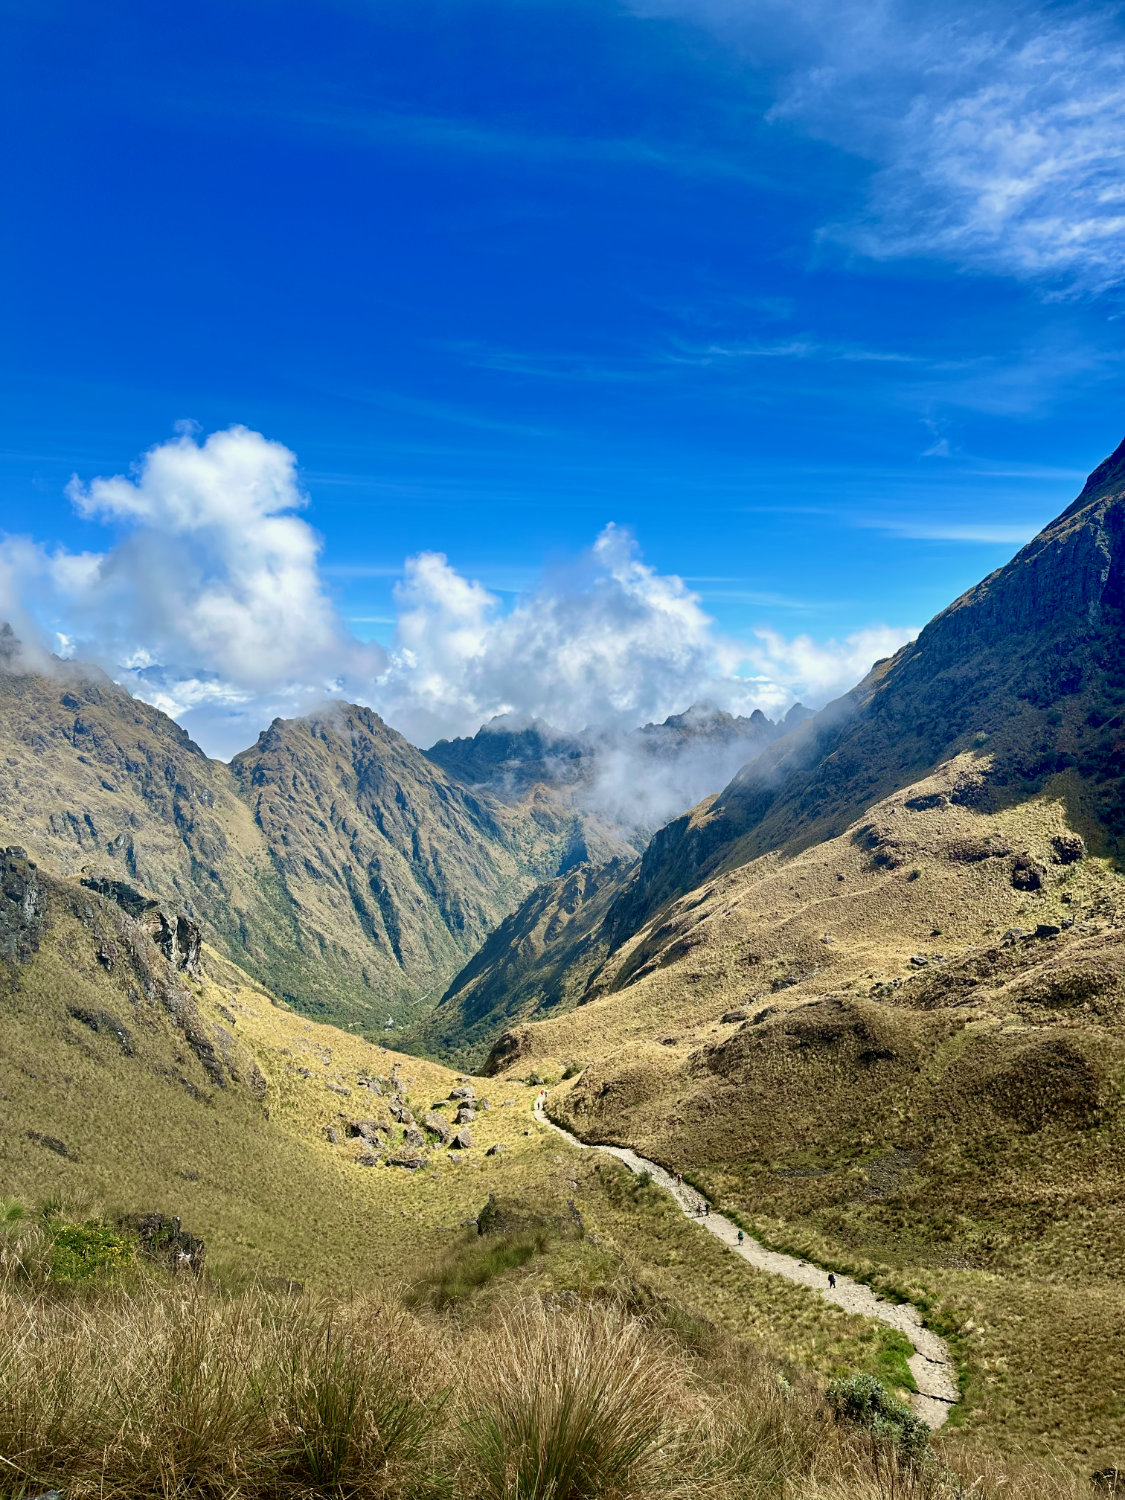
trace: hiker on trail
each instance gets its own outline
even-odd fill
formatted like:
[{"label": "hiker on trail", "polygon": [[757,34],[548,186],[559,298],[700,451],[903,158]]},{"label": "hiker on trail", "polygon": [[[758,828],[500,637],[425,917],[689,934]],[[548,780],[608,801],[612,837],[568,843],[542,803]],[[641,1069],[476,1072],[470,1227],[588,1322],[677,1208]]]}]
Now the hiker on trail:
[{"label": "hiker on trail", "polygon": [[678,1185],[682,1185],[683,1179],[681,1173],[677,1172],[676,1175],[676,1181]]},{"label": "hiker on trail", "polygon": [[737,1242],[739,1246],[742,1246],[744,1240],[744,1236],[743,1232],[740,1228],[737,1233]]},{"label": "hiker on trail", "polygon": [[828,1274],[828,1284],[830,1289],[834,1289],[836,1286],[836,1278],[834,1273],[830,1272]]},{"label": "hiker on trail", "polygon": [[705,1216],[710,1216],[710,1207],[709,1202],[706,1202],[704,1206],[704,1212]]}]

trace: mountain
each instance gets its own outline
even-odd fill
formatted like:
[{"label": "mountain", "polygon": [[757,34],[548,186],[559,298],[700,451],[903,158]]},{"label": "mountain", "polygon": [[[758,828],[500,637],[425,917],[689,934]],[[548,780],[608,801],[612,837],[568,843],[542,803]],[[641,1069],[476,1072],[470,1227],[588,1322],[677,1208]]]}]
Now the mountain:
[{"label": "mountain", "polygon": [[558,802],[573,809],[583,822],[583,841],[570,863],[600,862],[641,851],[655,829],[713,789],[723,786],[740,766],[811,715],[798,703],[776,724],[758,710],[746,717],[735,716],[710,704],[697,704],[659,724],[651,723],[634,730],[589,729],[577,734],[563,734],[540,721],[522,722],[505,715],[482,727],[474,737],[436,743],[426,754],[463,785],[484,789],[509,802],[524,798],[533,787],[548,791]]},{"label": "mountain", "polygon": [[582,821],[535,788],[517,805],[460,786],[369,710],[346,706],[304,719],[276,722],[228,766],[209,759],[170,718],[133,697],[95,668],[54,660],[46,671],[27,670],[10,629],[0,640],[0,838],[27,847],[41,865],[60,875],[100,875],[127,880],[148,894],[183,908],[223,951],[305,1011],[381,1029],[389,1012],[399,1026],[446,983],[489,932],[540,880],[553,876],[584,843]]},{"label": "mountain", "polygon": [[[721,791],[658,832],[635,865],[602,878],[506,976],[501,955],[455,979],[450,994],[486,993],[494,1015],[511,1006],[516,1020],[494,1046],[485,1070],[502,1078],[582,1070],[553,1106],[584,1138],[624,1142],[699,1182],[771,1243],[871,1277],[890,1295],[901,1289],[958,1337],[970,1423],[1000,1423],[1027,1445],[1047,1452],[1060,1430],[1081,1454],[1125,1440],[1125,1422],[1100,1401],[1085,1372],[1111,1364],[1125,1327],[1125,1240],[1119,1219],[1125,1169],[1125,880],[1120,872],[1125,821],[1125,444],[1054,523],[841,699],[769,746]],[[557,886],[536,893],[507,921],[510,932],[539,931]],[[520,1008],[549,983],[566,1000],[546,1015]]]},{"label": "mountain", "polygon": [[[489,934],[539,883],[588,862],[633,858],[644,836],[575,794],[587,781],[566,782],[565,762],[593,760],[593,751],[542,726],[496,729],[424,754],[367,709],[342,704],[299,720],[277,720],[228,766],[209,759],[170,718],[133,697],[96,668],[73,662],[28,663],[10,629],[0,636],[0,838],[26,846],[41,864],[57,874],[125,879],[148,894],[182,907],[229,957],[307,1013],[381,1030],[390,1017],[399,1031],[425,1012]],[[710,742],[759,741],[773,726],[725,718],[708,721]],[[704,731],[686,724],[664,728],[675,746]]]}]

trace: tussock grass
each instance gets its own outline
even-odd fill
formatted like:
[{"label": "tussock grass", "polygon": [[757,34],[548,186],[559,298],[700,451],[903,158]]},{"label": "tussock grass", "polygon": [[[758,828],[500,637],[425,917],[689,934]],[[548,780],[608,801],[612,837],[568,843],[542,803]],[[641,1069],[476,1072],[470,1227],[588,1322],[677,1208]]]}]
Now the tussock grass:
[{"label": "tussock grass", "polygon": [[933,1453],[912,1462],[895,1444],[836,1420],[817,1385],[798,1376],[786,1380],[770,1357],[753,1347],[717,1337],[705,1351],[681,1341],[666,1321],[638,1315],[619,1300],[533,1294],[524,1280],[485,1304],[480,1319],[455,1319],[381,1295],[338,1300],[282,1295],[260,1286],[225,1294],[204,1280],[163,1280],[156,1276],[64,1286],[8,1275],[0,1285],[0,1495],[9,1500],[57,1488],[71,1500],[142,1500],[194,1496],[217,1500],[324,1496],[368,1500],[643,1500],[834,1500],[1075,1500],[1084,1489],[1064,1475],[963,1450],[954,1473]]}]

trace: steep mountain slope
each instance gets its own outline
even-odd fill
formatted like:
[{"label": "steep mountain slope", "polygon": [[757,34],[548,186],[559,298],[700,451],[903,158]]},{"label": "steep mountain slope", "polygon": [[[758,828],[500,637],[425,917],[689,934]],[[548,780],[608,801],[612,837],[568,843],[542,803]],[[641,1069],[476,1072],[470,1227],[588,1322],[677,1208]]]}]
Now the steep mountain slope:
[{"label": "steep mountain slope", "polygon": [[962,749],[988,744],[989,767],[977,796],[989,806],[1029,796],[1060,767],[1076,765],[1086,782],[1107,838],[1116,843],[1125,833],[1125,799],[1122,795],[1125,685],[1125,443],[1092,474],[1077,500],[1006,565],[953,603],[893,658],[877,664],[863,683],[751,762],[720,795],[663,829],[647,849],[637,876],[611,915],[612,940],[619,941],[651,917],[660,906],[712,874],[774,848],[800,848],[837,833],[873,801],[920,777]]},{"label": "steep mountain slope", "polygon": [[590,975],[606,957],[606,947],[595,938],[629,861],[613,860],[601,865],[582,865],[540,886],[491,933],[418,1029],[419,1042],[434,1054],[476,1067],[487,1057],[500,1029],[569,1009],[580,1002]]},{"label": "steep mountain slope", "polygon": [[230,772],[265,839],[274,873],[298,924],[294,939],[302,954],[328,969],[318,994],[335,984],[380,995],[401,1024],[429,993],[439,991],[464,959],[540,878],[554,874],[574,843],[575,818],[546,799],[529,798],[515,807],[457,785],[369,709],[344,706],[308,719],[274,722],[253,747],[232,759]]},{"label": "steep mountain slope", "polygon": [[399,1025],[445,983],[490,931],[541,879],[552,877],[582,844],[582,827],[575,814],[534,788],[514,807],[486,792],[468,792],[367,710],[343,708],[320,718],[277,722],[229,767],[210,760],[167,715],[133,698],[94,667],[54,660],[48,672],[27,670],[10,631],[0,639],[0,838],[27,847],[42,865],[61,875],[99,874],[128,881],[197,918],[212,941],[271,987],[306,1010],[381,1029],[390,1010]]},{"label": "steep mountain slope", "polygon": [[[1125,447],[1092,476],[1079,500],[1010,563],[967,594],[842,701],[771,747],[723,792],[658,834],[611,901],[569,917],[600,965],[556,980],[581,1005],[513,1029],[495,1046],[488,1069],[503,1076],[558,1075],[573,1058],[588,1066],[554,1106],[584,1136],[622,1141],[700,1180],[769,1238],[830,1265],[857,1268],[923,1298],[960,1337],[969,1368],[968,1420],[1002,1423],[1015,1438],[1048,1449],[1061,1428],[1081,1456],[1125,1443],[1125,1415],[1097,1378],[1125,1333],[1125,1245],[1119,1208],[1125,1179],[1125,880],[1121,877]],[[531,956],[539,973],[553,964],[550,945]]]},{"label": "steep mountain slope", "polygon": [[[115,900],[78,883],[50,878],[13,845],[0,851],[0,1053],[5,1059],[0,1097],[0,1171],[6,1196],[104,1204],[126,1212],[174,1215],[205,1240],[210,1265],[339,1283],[401,1272],[402,1258],[432,1253],[434,1230],[450,1231],[495,1188],[512,1193],[550,1173],[541,1143],[524,1137],[528,1093],[502,1089],[474,1124],[472,1149],[458,1171],[439,1135],[414,1127],[411,1105],[419,1120],[459,1082],[451,1071],[415,1058],[406,1058],[288,1011],[216,953],[161,945],[160,932],[179,928],[182,915],[138,901],[119,882]],[[484,1152],[499,1141],[507,1153],[488,1160]],[[399,1159],[418,1163],[411,1171],[393,1164]]]}]

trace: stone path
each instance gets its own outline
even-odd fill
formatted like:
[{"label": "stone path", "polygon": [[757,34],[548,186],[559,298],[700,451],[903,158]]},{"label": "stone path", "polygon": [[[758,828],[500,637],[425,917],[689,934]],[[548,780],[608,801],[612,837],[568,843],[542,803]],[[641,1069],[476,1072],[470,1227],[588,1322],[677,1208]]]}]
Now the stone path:
[{"label": "stone path", "polygon": [[716,1236],[734,1252],[759,1269],[813,1289],[827,1302],[851,1313],[881,1322],[905,1335],[915,1351],[908,1363],[919,1391],[911,1397],[912,1410],[934,1430],[943,1425],[959,1396],[954,1363],[945,1340],[924,1326],[919,1310],[911,1304],[897,1304],[877,1295],[870,1287],[838,1272],[834,1289],[827,1284],[827,1273],[805,1261],[770,1250],[748,1234],[738,1244],[738,1226],[716,1211],[700,1217],[698,1211],[707,1204],[701,1193],[678,1181],[665,1169],[628,1148],[587,1144],[548,1118],[542,1097],[538,1096],[534,1108],[535,1118],[580,1149],[604,1151],[620,1160],[634,1173],[648,1172],[654,1181],[669,1193],[692,1222]]}]

